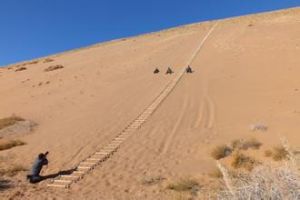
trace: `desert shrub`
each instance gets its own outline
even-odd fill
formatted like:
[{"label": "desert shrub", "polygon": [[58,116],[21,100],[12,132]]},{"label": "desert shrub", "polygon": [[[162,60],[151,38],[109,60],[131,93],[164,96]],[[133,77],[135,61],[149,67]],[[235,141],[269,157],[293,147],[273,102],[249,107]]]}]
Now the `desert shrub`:
[{"label": "desert shrub", "polygon": [[243,168],[249,171],[250,171],[256,166],[260,163],[259,162],[253,158],[242,153],[238,152],[235,154],[234,154],[232,162],[232,166],[235,168]]},{"label": "desert shrub", "polygon": [[46,58],[43,62],[43,63],[47,63],[55,61],[53,60],[55,59],[47,58]]},{"label": "desert shrub", "polygon": [[23,171],[27,171],[27,170],[24,166],[20,165],[14,165],[9,168],[5,169],[0,169],[0,175],[3,176],[10,176],[10,177],[14,176],[20,172]]},{"label": "desert shrub", "polygon": [[176,183],[172,183],[167,186],[167,190],[168,189],[180,192],[184,192],[189,191],[191,192],[195,190],[198,190],[200,186],[199,185],[197,181],[190,179],[183,179],[181,180]]},{"label": "desert shrub", "polygon": [[143,179],[142,182],[143,185],[149,185],[147,186],[151,185],[154,185],[159,183],[163,181],[164,180],[166,179],[160,176],[155,176],[157,177],[148,177]]},{"label": "desert shrub", "polygon": [[266,157],[271,157],[273,154],[274,153],[270,150],[266,150],[264,154],[265,154]]},{"label": "desert shrub", "polygon": [[219,168],[217,168],[213,169],[211,172],[210,171],[208,175],[213,178],[223,178],[223,175]]},{"label": "desert shrub", "polygon": [[258,139],[253,138],[252,139],[244,140],[234,140],[232,143],[232,148],[235,149],[240,149],[244,150],[251,149],[259,149],[262,144],[262,143],[257,140]]},{"label": "desert shrub", "polygon": [[17,146],[21,146],[26,144],[26,143],[20,140],[7,140],[9,141],[4,141],[0,142],[0,151],[9,149]]},{"label": "desert shrub", "polygon": [[272,156],[273,160],[278,161],[280,161],[288,158],[289,153],[288,152],[283,146],[280,145],[278,146],[273,147]]},{"label": "desert shrub", "polygon": [[259,124],[254,124],[250,126],[250,130],[253,131],[267,131],[268,129],[268,127],[266,125],[258,123]]},{"label": "desert shrub", "polygon": [[24,121],[24,119],[20,117],[16,116],[10,116],[12,117],[8,117],[6,118],[0,119],[0,130],[9,126],[13,125],[18,122],[20,121]]},{"label": "desert shrub", "polygon": [[48,72],[60,69],[64,68],[64,66],[62,65],[52,65],[54,66],[50,66],[43,71]]},{"label": "desert shrub", "polygon": [[214,159],[218,160],[224,158],[228,156],[232,153],[232,149],[226,145],[220,145],[216,147],[212,150],[211,155]]},{"label": "desert shrub", "polygon": [[16,72],[21,71],[27,70],[27,68],[25,67],[20,67],[15,70]]},{"label": "desert shrub", "polygon": [[35,61],[31,61],[24,64],[30,64],[28,65],[32,64],[36,64],[40,61],[38,60],[33,60]]},{"label": "desert shrub", "polygon": [[300,195],[300,190],[299,192],[300,184],[300,178],[297,172],[290,168],[286,166],[278,168],[275,168],[271,166],[260,166],[252,170],[252,172],[242,179],[232,179],[231,182],[234,182],[233,189],[227,189],[223,191],[218,192],[217,196],[219,200],[230,200],[234,199],[243,200],[254,200],[259,199],[263,200],[267,199],[272,200],[294,200],[299,199]]}]

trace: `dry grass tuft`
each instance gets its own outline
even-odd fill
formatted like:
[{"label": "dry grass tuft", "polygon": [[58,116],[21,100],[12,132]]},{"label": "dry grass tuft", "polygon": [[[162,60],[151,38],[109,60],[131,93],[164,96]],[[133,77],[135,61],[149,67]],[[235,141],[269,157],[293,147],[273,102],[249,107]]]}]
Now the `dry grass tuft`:
[{"label": "dry grass tuft", "polygon": [[9,149],[17,146],[21,146],[26,144],[26,143],[20,140],[11,140],[7,141],[4,141],[0,142],[0,151]]},{"label": "dry grass tuft", "polygon": [[146,186],[154,185],[160,183],[166,179],[160,176],[156,176],[158,177],[148,177],[143,179],[142,182],[143,185],[148,185]]},{"label": "dry grass tuft", "polygon": [[43,62],[43,63],[47,63],[55,61],[53,60],[55,59],[47,58],[46,58]]},{"label": "dry grass tuft", "polygon": [[26,121],[22,118],[17,116],[11,116],[11,117],[0,119],[0,130],[9,126],[11,126],[20,121]]},{"label": "dry grass tuft", "polygon": [[50,66],[43,71],[48,72],[60,69],[64,68],[64,66],[62,65],[52,65],[54,66]]},{"label": "dry grass tuft", "polygon": [[274,153],[270,150],[266,150],[264,154],[265,154],[266,157],[271,157],[273,154]]},{"label": "dry grass tuft", "polygon": [[30,64],[28,65],[32,64],[36,64],[40,61],[38,60],[33,60],[35,61],[31,61],[25,64]]},{"label": "dry grass tuft", "polygon": [[198,190],[200,186],[197,181],[190,179],[183,179],[179,181],[180,182],[169,184],[167,187],[167,189],[173,190],[179,192],[186,192],[190,191],[191,192],[196,191]]},{"label": "dry grass tuft", "polygon": [[288,159],[289,154],[288,152],[283,146],[279,145],[279,146],[274,147],[272,152],[272,156],[273,160],[278,161],[285,160],[283,159]]},{"label": "dry grass tuft", "polygon": [[20,67],[15,70],[16,72],[21,71],[27,70],[27,68],[25,67]]},{"label": "dry grass tuft", "polygon": [[208,175],[213,178],[223,178],[223,174],[220,170],[219,168],[216,168],[212,170]]},{"label": "dry grass tuft", "polygon": [[249,171],[250,171],[256,166],[260,164],[260,162],[259,162],[253,158],[242,153],[238,152],[233,156],[232,166],[235,168],[243,168]]},{"label": "dry grass tuft", "polygon": [[242,179],[235,180],[234,191],[227,190],[219,192],[217,196],[219,200],[233,200],[231,199],[246,200],[266,199],[275,200],[294,200],[299,199],[300,195],[300,190],[299,192],[300,184],[300,178],[296,171],[286,166],[278,168],[270,167],[272,166],[262,166],[254,169],[252,172]]},{"label": "dry grass tuft", "polygon": [[228,156],[232,153],[232,149],[226,145],[220,145],[216,147],[212,150],[211,155],[214,159],[218,160],[224,158]]},{"label": "dry grass tuft", "polygon": [[7,176],[12,177],[19,173],[19,172],[26,171],[28,170],[23,166],[21,165],[14,165],[7,169],[0,169],[0,175],[3,176]]},{"label": "dry grass tuft", "polygon": [[232,143],[232,148],[235,149],[242,150],[255,149],[259,149],[261,146],[263,144],[256,139],[254,138],[246,140],[234,140]]}]

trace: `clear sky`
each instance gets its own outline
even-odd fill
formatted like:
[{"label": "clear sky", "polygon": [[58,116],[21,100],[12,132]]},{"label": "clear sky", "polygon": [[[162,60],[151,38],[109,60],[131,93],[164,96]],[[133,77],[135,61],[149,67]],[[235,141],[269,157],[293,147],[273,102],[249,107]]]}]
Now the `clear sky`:
[{"label": "clear sky", "polygon": [[100,42],[123,37],[131,36],[154,31],[185,24],[227,17],[291,7],[300,6],[300,0],[0,0],[0,66],[47,55]]}]

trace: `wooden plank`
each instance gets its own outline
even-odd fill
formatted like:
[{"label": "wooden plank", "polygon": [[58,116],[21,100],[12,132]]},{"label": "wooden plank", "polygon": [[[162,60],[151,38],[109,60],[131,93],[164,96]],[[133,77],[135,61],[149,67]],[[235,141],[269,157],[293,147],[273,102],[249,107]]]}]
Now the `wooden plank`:
[{"label": "wooden plank", "polygon": [[102,159],[96,158],[89,158],[85,160],[97,161],[100,161]]},{"label": "wooden plank", "polygon": [[91,169],[91,167],[83,166],[78,166],[77,169]]},{"label": "wooden plank", "polygon": [[71,180],[54,180],[55,183],[71,183],[73,181]]},{"label": "wooden plank", "polygon": [[74,171],[73,174],[84,174],[86,172],[82,171]]},{"label": "wooden plank", "polygon": [[96,165],[98,163],[92,163],[86,162],[82,162],[78,165],[86,165],[91,166],[92,165]]},{"label": "wooden plank", "polygon": [[110,152],[106,152],[100,151],[101,152],[96,152],[95,155],[108,155],[109,153]]},{"label": "wooden plank", "polygon": [[80,176],[76,175],[62,175],[59,177],[64,178],[72,178],[70,179],[75,178],[80,178]]},{"label": "wooden plank", "polygon": [[67,188],[67,185],[51,184],[47,184],[48,187],[56,187],[63,188]]}]

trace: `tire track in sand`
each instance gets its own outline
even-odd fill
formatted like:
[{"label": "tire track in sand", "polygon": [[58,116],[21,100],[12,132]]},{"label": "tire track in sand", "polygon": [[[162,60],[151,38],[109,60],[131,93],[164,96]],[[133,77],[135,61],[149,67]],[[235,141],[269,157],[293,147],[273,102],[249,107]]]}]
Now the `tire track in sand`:
[{"label": "tire track in sand", "polygon": [[[207,128],[212,128],[214,123],[214,107],[213,103],[209,97],[208,95],[205,95],[204,107],[200,107],[200,109],[201,115],[200,113],[201,118],[204,117],[205,123],[204,127]],[[187,100],[185,99],[183,103],[183,107],[177,120],[170,134],[168,135],[167,139],[162,146],[162,154],[165,154],[168,150],[170,146],[174,139],[175,134],[184,116],[186,108],[187,108]],[[199,45],[188,61],[186,65],[187,66],[191,65],[197,56],[199,54],[205,43],[217,25],[217,23],[216,22],[201,41]],[[181,76],[184,74],[185,70],[183,67],[183,71]],[[202,119],[200,119],[199,122],[200,124]],[[207,111],[205,113],[204,109],[205,110]],[[175,84],[174,87],[176,86]]]}]

